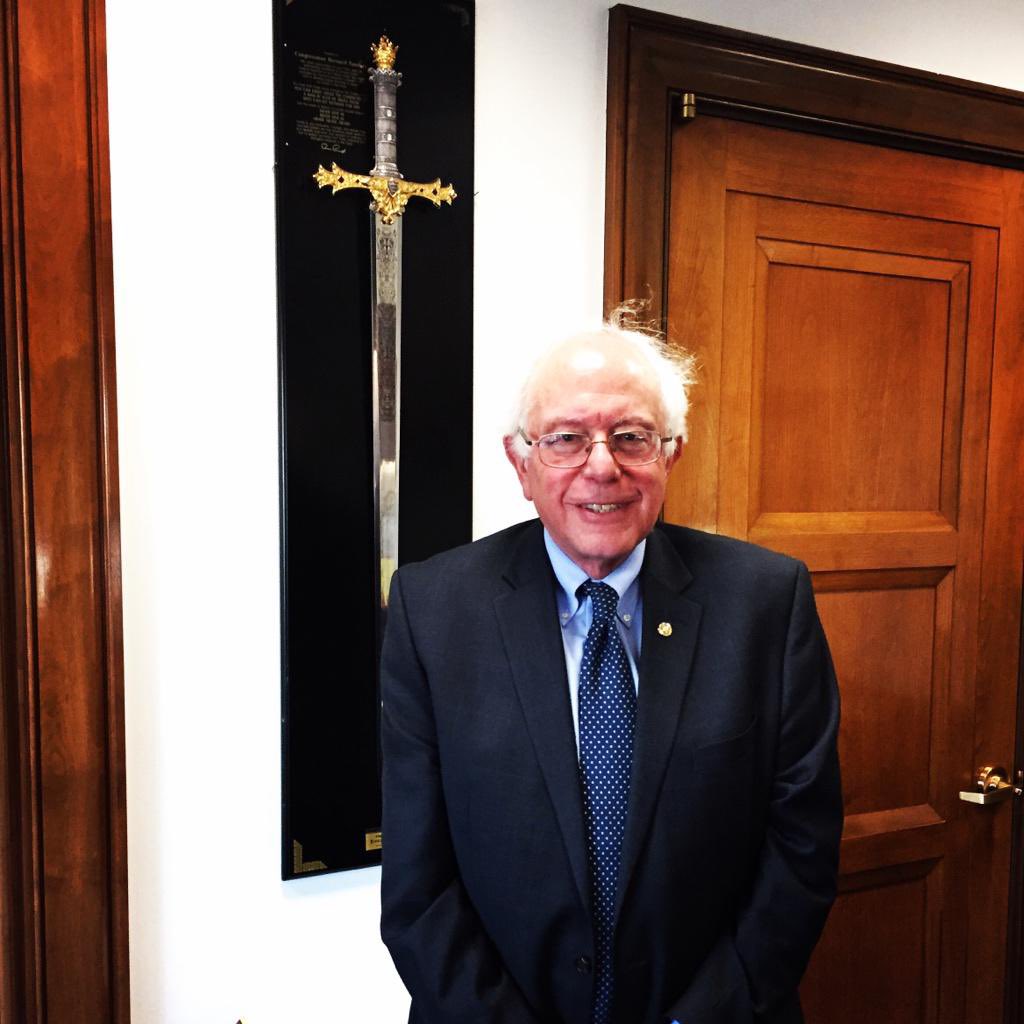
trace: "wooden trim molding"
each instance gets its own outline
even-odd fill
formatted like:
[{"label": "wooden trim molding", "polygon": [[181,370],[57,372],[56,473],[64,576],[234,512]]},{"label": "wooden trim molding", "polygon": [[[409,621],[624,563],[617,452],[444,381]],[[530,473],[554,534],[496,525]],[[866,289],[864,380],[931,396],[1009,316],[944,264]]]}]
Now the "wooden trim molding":
[{"label": "wooden trim molding", "polygon": [[127,1024],[129,1018],[125,782],[119,526],[104,11],[102,0],[0,0],[0,52],[4,130],[0,144],[0,201],[2,336],[0,519],[0,779],[0,944],[0,1024],[76,1021]]}]

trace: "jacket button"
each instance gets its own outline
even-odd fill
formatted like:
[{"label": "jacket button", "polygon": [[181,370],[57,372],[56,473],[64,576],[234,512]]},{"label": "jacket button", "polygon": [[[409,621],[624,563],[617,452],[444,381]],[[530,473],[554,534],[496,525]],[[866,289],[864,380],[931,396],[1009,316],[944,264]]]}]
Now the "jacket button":
[{"label": "jacket button", "polygon": [[590,973],[592,966],[592,962],[590,958],[586,956],[579,956],[575,962],[575,968],[578,973],[582,974],[586,974]]}]

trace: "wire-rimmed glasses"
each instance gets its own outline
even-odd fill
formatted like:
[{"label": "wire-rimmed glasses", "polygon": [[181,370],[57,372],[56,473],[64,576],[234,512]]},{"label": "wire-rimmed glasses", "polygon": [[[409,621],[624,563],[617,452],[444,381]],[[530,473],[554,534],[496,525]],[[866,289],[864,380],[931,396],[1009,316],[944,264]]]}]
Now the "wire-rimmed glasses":
[{"label": "wire-rimmed glasses", "polygon": [[659,458],[664,444],[670,442],[672,437],[662,437],[658,432],[640,428],[617,431],[598,441],[584,433],[562,431],[546,434],[533,440],[519,427],[519,433],[528,446],[535,447],[542,463],[553,468],[578,468],[586,463],[595,444],[606,444],[611,455],[619,465],[624,467],[641,466],[655,462]]}]

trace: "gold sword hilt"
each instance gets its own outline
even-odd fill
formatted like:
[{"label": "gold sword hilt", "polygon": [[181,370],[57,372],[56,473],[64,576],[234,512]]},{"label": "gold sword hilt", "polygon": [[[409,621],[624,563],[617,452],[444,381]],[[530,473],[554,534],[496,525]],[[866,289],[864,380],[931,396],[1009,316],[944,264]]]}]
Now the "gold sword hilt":
[{"label": "gold sword hilt", "polygon": [[431,183],[409,182],[403,179],[396,166],[396,91],[402,77],[394,68],[398,48],[385,34],[370,48],[376,67],[369,72],[374,88],[376,164],[369,174],[353,174],[332,163],[330,172],[321,165],[313,176],[319,187],[331,186],[333,194],[345,189],[364,188],[371,192],[372,200],[370,209],[380,215],[383,224],[389,225],[403,213],[410,198],[416,196],[428,199],[438,208],[443,201],[451,205],[457,194],[452,185],[442,186],[439,178]]},{"label": "gold sword hilt", "polygon": [[398,178],[351,173],[332,163],[330,171],[320,165],[313,177],[320,188],[331,186],[332,194],[350,188],[365,188],[371,193],[372,200],[370,209],[379,214],[384,224],[390,224],[403,213],[410,198],[417,196],[427,199],[438,208],[443,201],[450,205],[457,194],[452,184],[442,186],[439,178],[430,183],[417,183]]}]

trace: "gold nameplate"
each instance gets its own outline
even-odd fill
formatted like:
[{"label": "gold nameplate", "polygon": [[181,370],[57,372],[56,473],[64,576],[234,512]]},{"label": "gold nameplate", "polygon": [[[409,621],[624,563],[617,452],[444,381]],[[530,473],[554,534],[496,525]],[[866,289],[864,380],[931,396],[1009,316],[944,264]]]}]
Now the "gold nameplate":
[{"label": "gold nameplate", "polygon": [[365,848],[367,852],[372,851],[381,850],[382,846],[382,833],[379,831],[368,831],[365,835]]}]

